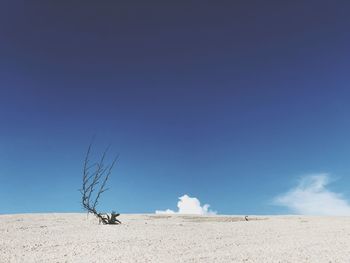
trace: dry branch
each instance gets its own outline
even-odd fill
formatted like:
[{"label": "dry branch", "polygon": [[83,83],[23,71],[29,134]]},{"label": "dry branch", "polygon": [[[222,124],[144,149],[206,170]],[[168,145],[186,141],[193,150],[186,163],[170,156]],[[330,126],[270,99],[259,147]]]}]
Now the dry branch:
[{"label": "dry branch", "polygon": [[[82,189],[80,189],[82,196],[82,204],[84,209],[89,213],[93,214],[104,224],[119,224],[121,223],[116,217],[120,215],[113,211],[110,216],[107,214],[101,213],[96,210],[99,200],[102,194],[107,190],[106,185],[118,157],[115,158],[111,164],[105,165],[104,163],[109,147],[105,150],[99,162],[90,165],[90,158],[92,143],[90,143],[85,158],[83,168],[83,172]],[[99,191],[95,194],[96,189]]]}]

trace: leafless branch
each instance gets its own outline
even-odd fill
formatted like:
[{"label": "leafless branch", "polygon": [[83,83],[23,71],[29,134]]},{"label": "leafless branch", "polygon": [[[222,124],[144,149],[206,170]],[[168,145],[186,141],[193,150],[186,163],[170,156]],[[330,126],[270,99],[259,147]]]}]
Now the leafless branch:
[{"label": "leafless branch", "polygon": [[[80,191],[82,195],[82,204],[84,209],[89,213],[91,213],[98,217],[100,222],[104,224],[120,224],[121,222],[115,218],[120,215],[112,212],[110,217],[108,214],[99,213],[96,209],[100,198],[102,194],[110,188],[105,188],[113,168],[116,162],[118,157],[116,157],[110,165],[105,165],[104,163],[109,147],[107,147],[98,163],[90,164],[90,158],[92,146],[92,143],[90,143],[84,161],[83,169],[82,188]],[[97,188],[98,192],[94,194]]]}]

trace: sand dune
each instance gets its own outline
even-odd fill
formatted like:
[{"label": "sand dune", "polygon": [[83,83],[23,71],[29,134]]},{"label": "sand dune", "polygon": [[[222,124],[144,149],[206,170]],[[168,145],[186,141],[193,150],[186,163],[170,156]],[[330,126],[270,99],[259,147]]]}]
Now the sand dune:
[{"label": "sand dune", "polygon": [[95,217],[84,214],[22,214],[20,215],[0,215],[0,262],[118,262],[275,262],[350,262],[350,217],[263,216],[259,217],[251,216],[248,222],[241,216],[206,216],[156,215],[120,215],[123,225],[99,225]]}]

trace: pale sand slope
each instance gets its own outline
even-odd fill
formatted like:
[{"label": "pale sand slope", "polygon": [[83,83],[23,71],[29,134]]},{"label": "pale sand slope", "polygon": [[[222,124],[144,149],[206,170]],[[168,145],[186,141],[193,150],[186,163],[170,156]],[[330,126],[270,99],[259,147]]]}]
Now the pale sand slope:
[{"label": "pale sand slope", "polygon": [[275,216],[254,217],[250,222],[242,221],[243,217],[235,216],[222,216],[204,217],[196,216],[134,215],[120,215],[123,225],[99,225],[97,220],[92,215],[87,219],[86,214],[28,214],[24,215],[0,215],[0,262],[106,262],[260,262],[298,262],[350,262],[350,217],[323,217]]}]

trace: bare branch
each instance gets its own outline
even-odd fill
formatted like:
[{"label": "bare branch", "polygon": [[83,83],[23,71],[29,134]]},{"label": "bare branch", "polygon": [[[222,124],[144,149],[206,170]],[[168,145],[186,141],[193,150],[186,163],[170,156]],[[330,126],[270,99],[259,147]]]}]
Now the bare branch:
[{"label": "bare branch", "polygon": [[117,156],[109,167],[108,172],[103,181],[101,185],[98,193],[94,202],[93,208],[95,209],[98,203],[98,201],[100,197],[100,195],[104,192],[108,190],[108,187],[106,190],[105,187],[108,180],[112,170],[116,162],[118,157]]},{"label": "bare branch", "polygon": [[[110,165],[105,165],[104,163],[109,147],[107,147],[98,163],[90,164],[90,155],[92,147],[92,143],[90,143],[85,158],[83,168],[82,189],[80,189],[82,196],[82,203],[83,207],[88,213],[92,213],[104,224],[120,224],[121,222],[115,218],[120,215],[112,212],[111,217],[110,215],[97,212],[96,208],[98,204],[100,198],[103,193],[109,189],[105,187],[111,174],[113,168],[117,160],[118,156],[116,157]],[[93,195],[97,188],[98,190],[97,195]]]}]

